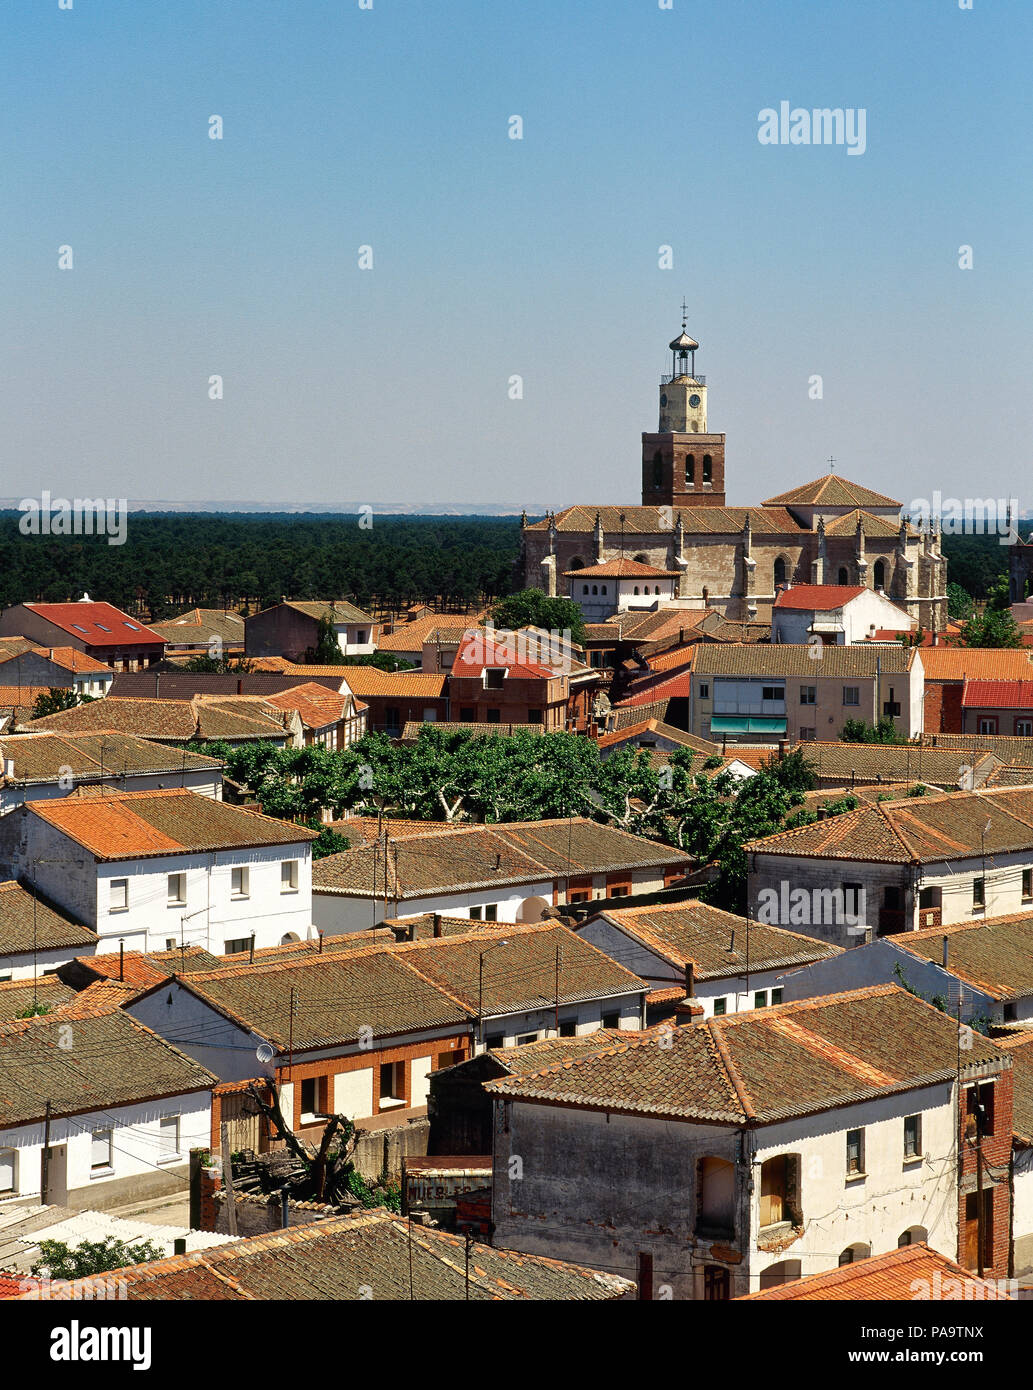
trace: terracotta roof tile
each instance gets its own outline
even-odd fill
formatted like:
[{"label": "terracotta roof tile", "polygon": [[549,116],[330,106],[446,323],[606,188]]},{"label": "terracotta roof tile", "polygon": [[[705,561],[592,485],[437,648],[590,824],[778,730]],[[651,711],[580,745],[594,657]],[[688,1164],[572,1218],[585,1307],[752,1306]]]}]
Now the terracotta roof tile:
[{"label": "terracotta roof tile", "polygon": [[891,1250],[881,1254],[741,1297],[738,1301],[758,1300],[777,1301],[813,1300],[820,1301],[914,1301],[923,1283],[928,1296],[947,1300],[972,1299],[995,1301],[1009,1297],[993,1280],[983,1280],[948,1257],[921,1242]]}]

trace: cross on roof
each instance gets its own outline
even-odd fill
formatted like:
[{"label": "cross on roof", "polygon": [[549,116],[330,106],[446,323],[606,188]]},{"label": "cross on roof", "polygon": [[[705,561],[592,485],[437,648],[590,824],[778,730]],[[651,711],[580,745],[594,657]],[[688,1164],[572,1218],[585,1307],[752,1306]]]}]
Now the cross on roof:
[{"label": "cross on roof", "polygon": [[684,297],[681,308],[682,312],[682,327],[684,331],[687,324],[687,306]]},{"label": "cross on roof", "polygon": [[834,473],[834,466],[837,460],[834,456],[829,456],[827,461],[830,466],[830,471]]}]

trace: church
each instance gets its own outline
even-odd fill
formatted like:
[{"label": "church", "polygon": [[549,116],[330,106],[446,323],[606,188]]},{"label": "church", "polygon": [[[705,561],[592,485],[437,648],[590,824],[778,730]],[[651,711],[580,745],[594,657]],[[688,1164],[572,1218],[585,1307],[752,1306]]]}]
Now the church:
[{"label": "church", "polygon": [[709,607],[736,621],[769,621],[778,590],[794,583],[862,586],[882,592],[932,634],[946,626],[946,569],[938,529],[918,530],[901,516],[902,503],[831,472],[750,507],[727,506],[725,488],[725,434],[709,430],[706,376],[696,373],[697,342],[687,334],[684,317],[681,334],[670,343],[670,371],[660,378],[658,431],[642,434],[641,505],[615,506],[577,504],[533,522],[523,518],[521,562],[524,586],[579,599],[592,621],[618,610],[617,590],[634,590],[620,601],[620,608]]}]

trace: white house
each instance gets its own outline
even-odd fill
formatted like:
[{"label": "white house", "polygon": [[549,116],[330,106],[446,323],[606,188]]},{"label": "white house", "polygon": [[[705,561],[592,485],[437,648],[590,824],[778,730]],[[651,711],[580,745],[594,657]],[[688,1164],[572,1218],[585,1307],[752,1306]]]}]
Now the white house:
[{"label": "white house", "polygon": [[[103,1208],[185,1191],[191,1147],[210,1147],[213,1074],[119,1010],[81,997],[42,1016],[0,1024],[6,1084],[0,1097],[0,1203],[34,1201],[78,1207]],[[50,1149],[45,1163],[43,1151],[49,1124]]]},{"label": "white house", "polygon": [[786,969],[840,955],[838,948],[793,932],[753,922],[697,900],[635,908],[609,909],[578,924],[576,934],[640,976],[655,990],[678,986],[710,1016],[783,1003],[782,975]]},{"label": "white house", "polygon": [[1017,1279],[1033,1273],[1033,1029],[997,1040],[999,1046],[1012,1060],[1013,1094],[1013,1140],[1012,1161],[1013,1183],[1013,1274]]},{"label": "white house", "polygon": [[247,949],[253,934],[258,947],[313,936],[311,912],[311,842],[315,834],[309,830],[182,789],[28,803],[0,820],[0,872],[31,882],[57,906],[99,933],[102,951],[123,940],[126,950],[170,949],[193,943],[216,952]]},{"label": "white house", "polygon": [[663,606],[676,598],[678,591],[679,572],[664,570],[636,560],[622,557],[566,572],[564,577],[569,581],[569,595],[581,608],[586,622],[600,622],[616,612],[653,609]]},{"label": "white house", "polygon": [[313,922],[328,934],[363,930],[386,918],[438,913],[492,922],[537,922],[551,906],[656,892],[683,878],[691,864],[685,853],[583,818],[523,823],[451,825],[428,823],[427,833],[390,838],[390,822],[385,823],[385,840],[321,858],[313,867]]},{"label": "white house", "polygon": [[654,1296],[714,1300],[752,1292],[920,1240],[972,1267],[976,1177],[968,1153],[959,1171],[958,1106],[974,1119],[977,1096],[988,1160],[982,1173],[988,1275],[1007,1274],[1009,1198],[1007,1163],[989,1155],[996,1127],[1010,1149],[1010,1059],[989,1040],[971,1033],[964,1048],[952,1019],[901,989],[890,986],[672,1027],[664,1024],[590,1052],[581,1046],[566,1059],[486,1083],[495,1100],[492,1217],[495,1241],[508,1248],[581,1262],[651,1284]]},{"label": "white house", "polygon": [[98,935],[87,927],[58,912],[36,892],[12,880],[0,881],[0,982],[50,975],[77,956],[95,952]]},{"label": "white house", "polygon": [[860,586],[799,584],[784,586],[778,594],[772,612],[771,642],[776,643],[807,643],[817,636],[824,643],[846,645],[873,638],[876,634],[909,633],[916,628],[916,621],[881,591]]},{"label": "white house", "polygon": [[116,792],[185,788],[208,797],[221,798],[224,763],[219,759],[167,746],[113,730],[90,732],[39,731],[0,738],[0,816],[26,801],[68,797],[86,788],[107,788]]},{"label": "white house", "polygon": [[1033,787],[1009,787],[947,793],[878,803],[748,843],[750,913],[759,920],[825,938],[844,946],[855,946],[872,937],[1018,913],[1033,908]]}]

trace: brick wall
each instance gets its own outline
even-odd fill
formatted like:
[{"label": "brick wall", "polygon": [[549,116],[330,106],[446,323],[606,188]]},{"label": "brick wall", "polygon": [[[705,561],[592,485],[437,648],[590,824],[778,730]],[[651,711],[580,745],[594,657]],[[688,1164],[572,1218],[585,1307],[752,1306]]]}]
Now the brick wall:
[{"label": "brick wall", "polygon": [[1011,1215],[1008,1173],[1011,1156],[1013,1121],[1013,1076],[1010,1068],[972,1083],[962,1083],[959,1111],[959,1224],[958,1261],[966,1267],[976,1269],[976,1259],[966,1257],[966,1213],[969,1196],[977,1193],[977,1152],[975,1144],[966,1135],[968,1120],[966,1094],[972,1086],[993,1082],[993,1133],[982,1139],[982,1170],[984,1191],[991,1191],[993,1238],[991,1257],[984,1263],[984,1273],[987,1278],[1004,1279],[1008,1277]]}]

